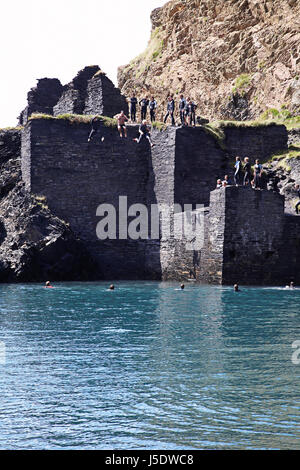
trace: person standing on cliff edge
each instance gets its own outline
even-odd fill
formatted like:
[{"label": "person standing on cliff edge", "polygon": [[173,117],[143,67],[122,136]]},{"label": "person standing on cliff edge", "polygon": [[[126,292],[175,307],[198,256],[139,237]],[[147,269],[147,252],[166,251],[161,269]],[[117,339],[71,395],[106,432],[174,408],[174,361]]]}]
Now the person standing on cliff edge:
[{"label": "person standing on cliff edge", "polygon": [[157,103],[154,97],[152,97],[149,103],[150,117],[151,122],[154,122],[156,118],[156,113]]},{"label": "person standing on cliff edge", "polygon": [[136,109],[138,101],[134,92],[133,95],[130,99],[130,118],[132,122],[136,122]]},{"label": "person standing on cliff edge", "polygon": [[147,109],[149,104],[149,100],[147,95],[146,97],[140,100],[139,104],[141,107],[141,121],[145,120],[147,116]]},{"label": "person standing on cliff edge", "polygon": [[244,186],[251,185],[252,176],[251,173],[251,165],[248,157],[245,157],[244,162],[245,162],[244,165],[243,169],[244,171],[244,183],[243,181]]},{"label": "person standing on cliff edge", "polygon": [[174,112],[175,110],[175,104],[174,100],[172,96],[169,96],[168,99],[167,108],[167,112],[164,119],[164,122],[165,124],[169,116],[171,116],[172,127],[173,126],[175,126]]},{"label": "person standing on cliff edge", "polygon": [[234,181],[237,187],[238,186],[241,184],[242,180],[243,173],[242,172],[242,164],[241,160],[239,156],[236,157],[235,168]]},{"label": "person standing on cliff edge", "polygon": [[186,105],[186,101],[183,94],[180,95],[179,108],[180,118],[182,126],[184,126],[186,125],[185,112]]},{"label": "person standing on cliff edge", "polygon": [[117,119],[117,123],[120,136],[120,138],[123,138],[123,131],[124,133],[124,137],[127,138],[127,132],[125,123],[129,120],[128,119],[123,110],[120,113],[120,114],[115,115],[114,118]]}]

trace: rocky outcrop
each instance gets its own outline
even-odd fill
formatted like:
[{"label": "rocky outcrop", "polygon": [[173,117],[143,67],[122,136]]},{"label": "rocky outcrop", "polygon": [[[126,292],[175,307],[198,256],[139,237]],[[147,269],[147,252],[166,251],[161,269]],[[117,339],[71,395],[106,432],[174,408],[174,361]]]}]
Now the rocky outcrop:
[{"label": "rocky outcrop", "polygon": [[300,3],[296,0],[197,0],[171,0],[162,7],[154,10],[151,15],[152,25],[151,37],[146,51],[127,65],[119,68],[118,79],[122,93],[128,96],[134,91],[140,96],[146,93],[155,96],[160,106],[161,118],[167,95],[170,91],[178,97],[181,92],[198,102],[198,112],[208,118],[235,119],[247,119],[256,117],[263,111],[269,108],[279,109],[284,104],[289,111],[298,112],[300,104],[300,83],[299,74],[300,52]]},{"label": "rocky outcrop", "polygon": [[19,125],[25,125],[31,115],[35,113],[53,114],[53,108],[59,99],[62,93],[63,89],[61,82],[57,79],[42,78],[38,80],[37,86],[31,89],[28,93],[27,98],[28,104],[26,107],[21,113],[19,117]]},{"label": "rocky outcrop", "polygon": [[14,130],[0,133],[0,277],[1,282],[29,281],[62,280],[81,280],[92,279],[96,277],[93,264],[82,242],[76,238],[67,223],[54,216],[47,207],[46,198],[33,196],[26,190],[21,178],[20,149],[20,131]]},{"label": "rocky outcrop", "polygon": [[111,117],[123,110],[128,113],[128,105],[126,100],[119,91],[100,69],[98,66],[88,66],[78,72],[77,76],[68,84],[64,86],[64,90],[60,99],[54,107],[54,115],[67,114],[80,114],[101,115]]}]

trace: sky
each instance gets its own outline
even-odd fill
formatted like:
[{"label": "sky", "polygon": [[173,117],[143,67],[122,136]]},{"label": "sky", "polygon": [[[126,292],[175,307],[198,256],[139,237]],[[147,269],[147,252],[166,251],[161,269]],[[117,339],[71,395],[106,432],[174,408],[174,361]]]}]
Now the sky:
[{"label": "sky", "polygon": [[26,104],[28,90],[35,86],[38,78],[57,78],[64,84],[70,82],[80,69],[88,65],[98,65],[117,86],[117,67],[128,63],[145,49],[150,38],[151,26],[150,15],[152,10],[165,4],[167,0],[25,0],[2,0],[1,5],[1,17],[0,40],[1,47],[0,90],[0,128],[16,125],[18,116]]}]

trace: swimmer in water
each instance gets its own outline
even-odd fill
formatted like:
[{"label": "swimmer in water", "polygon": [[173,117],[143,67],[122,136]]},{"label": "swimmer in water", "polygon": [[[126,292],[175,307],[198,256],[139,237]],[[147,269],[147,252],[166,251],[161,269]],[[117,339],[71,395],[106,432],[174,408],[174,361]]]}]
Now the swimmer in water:
[{"label": "swimmer in water", "polygon": [[114,290],[115,288],[113,284],[111,286],[110,284],[109,290]]},{"label": "swimmer in water", "polygon": [[294,283],[292,280],[289,285],[286,286],[286,289],[294,289],[295,288]]},{"label": "swimmer in water", "polygon": [[53,288],[53,287],[50,282],[51,281],[46,281],[45,286],[45,288]]},{"label": "swimmer in water", "polygon": [[181,284],[180,288],[181,286],[181,290],[184,290],[185,289],[185,285],[183,284]]},{"label": "swimmer in water", "polygon": [[235,284],[234,286],[234,290],[235,292],[239,292],[239,288],[238,284]]}]

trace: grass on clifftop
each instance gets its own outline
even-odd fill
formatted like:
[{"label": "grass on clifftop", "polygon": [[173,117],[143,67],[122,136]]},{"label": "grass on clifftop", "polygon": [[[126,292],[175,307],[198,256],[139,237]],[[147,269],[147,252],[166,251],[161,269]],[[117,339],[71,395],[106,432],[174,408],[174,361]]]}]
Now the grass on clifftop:
[{"label": "grass on clifftop", "polygon": [[269,159],[262,161],[262,163],[268,165],[266,166],[270,167],[274,164],[277,164],[277,167],[280,167],[287,171],[291,171],[290,161],[294,159],[300,159],[300,144],[293,144],[289,146],[288,151],[282,151],[272,155]]},{"label": "grass on clifftop", "polygon": [[[38,119],[53,120],[63,120],[68,121],[73,124],[86,123],[90,123],[91,119],[96,115],[88,115],[68,114],[63,114],[56,116],[46,114],[38,113],[33,113],[29,119],[29,121]],[[104,116],[98,116],[103,122],[104,126],[113,128],[117,127],[117,122],[115,119]]]}]

